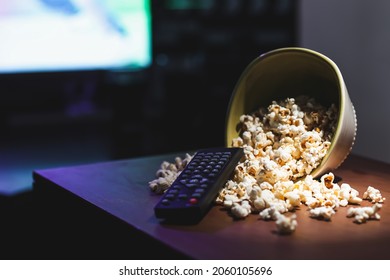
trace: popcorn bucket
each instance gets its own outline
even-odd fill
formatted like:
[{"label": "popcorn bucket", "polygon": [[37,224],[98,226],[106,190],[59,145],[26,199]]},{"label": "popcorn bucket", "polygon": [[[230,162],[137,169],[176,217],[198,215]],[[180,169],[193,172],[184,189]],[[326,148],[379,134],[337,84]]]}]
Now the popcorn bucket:
[{"label": "popcorn bucket", "polygon": [[355,141],[357,125],[355,110],[348,94],[346,86],[340,70],[334,62],[323,54],[306,48],[288,47],[273,50],[263,54],[256,58],[249,64],[241,75],[233,91],[227,111],[225,136],[226,146],[232,146],[232,140],[238,136],[237,126],[241,115],[251,113],[261,107],[266,107],[275,101],[300,95],[306,95],[313,98],[323,105],[329,107],[332,103],[336,105],[339,113],[336,128],[327,153],[317,168],[312,171],[311,175],[316,178],[339,167],[349,154]]}]

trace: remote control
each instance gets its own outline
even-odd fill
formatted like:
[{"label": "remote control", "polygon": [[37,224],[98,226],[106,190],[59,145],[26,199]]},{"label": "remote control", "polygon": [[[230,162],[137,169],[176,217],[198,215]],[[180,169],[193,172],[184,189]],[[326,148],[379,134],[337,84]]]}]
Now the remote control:
[{"label": "remote control", "polygon": [[239,148],[222,147],[216,148],[202,149],[196,152],[192,159],[186,166],[167,190],[154,208],[155,216],[166,220],[192,223],[200,221],[212,206],[220,191],[224,186],[227,181],[232,175],[235,168],[244,154],[243,149]]}]

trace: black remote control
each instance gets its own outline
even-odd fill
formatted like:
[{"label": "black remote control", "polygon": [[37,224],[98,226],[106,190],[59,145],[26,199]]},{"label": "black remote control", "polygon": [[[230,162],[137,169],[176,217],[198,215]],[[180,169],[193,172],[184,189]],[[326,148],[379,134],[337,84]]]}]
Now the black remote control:
[{"label": "black remote control", "polygon": [[196,152],[191,160],[168,189],[154,208],[155,216],[166,220],[193,223],[199,222],[209,210],[221,190],[227,181],[232,175],[235,168],[244,154],[243,148],[234,148],[223,147],[219,148],[202,149]]}]

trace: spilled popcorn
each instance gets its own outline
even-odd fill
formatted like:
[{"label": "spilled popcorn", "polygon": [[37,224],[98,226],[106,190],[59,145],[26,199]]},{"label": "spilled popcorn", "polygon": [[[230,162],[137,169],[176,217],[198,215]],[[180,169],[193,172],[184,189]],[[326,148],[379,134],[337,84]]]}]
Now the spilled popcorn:
[{"label": "spilled popcorn", "polygon": [[[346,183],[337,184],[333,173],[329,172],[317,180],[309,174],[318,167],[328,150],[337,124],[338,111],[333,103],[328,109],[321,105],[311,98],[304,96],[294,98],[287,98],[279,102],[273,101],[269,108],[261,108],[251,114],[241,116],[239,122],[239,136],[232,140],[232,147],[242,147],[244,151],[244,157],[236,167],[232,179],[228,180],[216,199],[216,203],[229,210],[232,215],[239,219],[243,219],[252,213],[258,214],[261,219],[275,221],[277,231],[282,234],[289,234],[295,231],[298,225],[295,214],[286,217],[285,213],[294,211],[302,204],[307,205],[310,217],[318,219],[331,220],[338,207],[345,207],[351,204],[359,205],[363,199],[371,201],[374,205],[370,207],[356,207],[348,209],[347,217],[354,217],[355,223],[362,223],[370,219],[380,219],[378,212],[385,200],[378,189],[369,186],[360,199],[359,192]],[[149,183],[150,188],[156,193],[163,193],[180,173],[191,159],[191,155],[187,154],[185,159],[176,158],[174,163],[163,162],[156,174],[157,178]]]},{"label": "spilled popcorn", "polygon": [[354,221],[359,224],[364,223],[368,220],[370,219],[374,219],[379,220],[380,216],[378,212],[381,209],[382,205],[378,203],[377,203],[370,207],[353,207],[349,208],[347,213],[347,217],[354,217]]},{"label": "spilled popcorn", "polygon": [[365,199],[370,201],[373,203],[382,203],[384,202],[386,198],[383,198],[379,190],[371,186],[368,186],[367,190],[365,191],[363,195],[363,199]]},{"label": "spilled popcorn", "polygon": [[310,216],[314,218],[317,218],[327,220],[331,220],[331,217],[336,213],[332,206],[322,206],[320,207],[314,208],[309,210]]},{"label": "spilled popcorn", "polygon": [[186,154],[184,160],[180,157],[176,157],[174,164],[167,161],[163,161],[160,166],[156,173],[156,179],[149,182],[149,186],[154,193],[160,194],[164,193],[170,186],[174,181],[180,173],[190,161],[192,159],[192,155]]},{"label": "spilled popcorn", "polygon": [[296,214],[294,214],[290,217],[287,217],[281,214],[278,214],[275,222],[277,229],[278,232],[282,234],[289,234],[295,231],[296,228],[298,224],[296,220]]}]

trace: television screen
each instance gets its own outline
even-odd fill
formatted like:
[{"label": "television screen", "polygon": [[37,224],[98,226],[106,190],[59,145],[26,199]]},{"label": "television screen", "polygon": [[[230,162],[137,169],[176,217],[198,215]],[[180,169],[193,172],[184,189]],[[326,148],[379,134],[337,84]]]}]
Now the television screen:
[{"label": "television screen", "polygon": [[151,62],[151,13],[149,0],[1,0],[0,9],[0,73],[44,72],[49,71],[84,70],[141,69],[147,67]]}]

